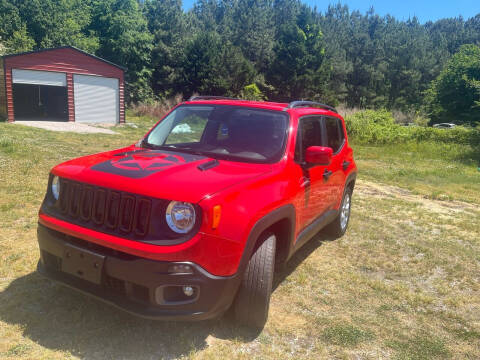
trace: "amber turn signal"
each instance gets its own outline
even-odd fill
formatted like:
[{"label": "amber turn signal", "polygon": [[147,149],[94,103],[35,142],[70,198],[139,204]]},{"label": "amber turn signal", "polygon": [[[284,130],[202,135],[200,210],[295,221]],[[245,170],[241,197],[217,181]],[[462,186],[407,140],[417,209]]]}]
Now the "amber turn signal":
[{"label": "amber turn signal", "polygon": [[212,214],[212,229],[216,229],[218,227],[221,217],[221,207],[220,205],[216,205],[213,207]]}]

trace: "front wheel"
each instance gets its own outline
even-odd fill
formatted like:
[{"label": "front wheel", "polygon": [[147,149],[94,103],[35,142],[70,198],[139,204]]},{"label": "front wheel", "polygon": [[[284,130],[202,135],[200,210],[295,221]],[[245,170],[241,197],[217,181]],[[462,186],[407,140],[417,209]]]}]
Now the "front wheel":
[{"label": "front wheel", "polygon": [[352,190],[349,186],[344,192],[339,212],[337,216],[326,228],[327,233],[336,238],[342,237],[345,233],[347,229],[350,217],[351,205]]},{"label": "front wheel", "polygon": [[268,233],[262,236],[259,240],[260,245],[255,251],[248,264],[242,279],[242,282],[236,297],[234,307],[235,318],[237,322],[247,326],[259,329],[263,328],[266,322],[268,315],[270,299],[273,284],[276,244],[276,238],[274,234]]}]

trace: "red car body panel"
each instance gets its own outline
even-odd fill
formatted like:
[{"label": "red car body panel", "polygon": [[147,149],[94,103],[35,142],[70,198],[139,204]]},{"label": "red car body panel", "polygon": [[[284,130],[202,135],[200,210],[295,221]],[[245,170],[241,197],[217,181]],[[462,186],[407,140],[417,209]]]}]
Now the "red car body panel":
[{"label": "red car body panel", "polygon": [[[43,225],[62,233],[126,253],[153,260],[193,262],[215,276],[229,276],[236,273],[252,229],[258,221],[276,209],[289,204],[295,208],[295,220],[294,239],[319,215],[330,209],[339,209],[346,180],[349,175],[357,171],[347,137],[341,151],[333,156],[329,166],[316,166],[310,169],[310,178],[308,183],[302,166],[294,161],[295,146],[299,121],[302,116],[314,114],[341,118],[338,114],[327,110],[312,108],[302,108],[286,109],[288,104],[244,101],[215,100],[187,102],[183,104],[220,104],[284,111],[290,116],[285,152],[281,160],[273,164],[260,164],[220,160],[219,165],[207,171],[199,171],[198,165],[213,160],[207,157],[192,158],[187,161],[181,157],[173,159],[160,151],[146,150],[135,145],[125,148],[70,160],[53,168],[52,174],[66,179],[155,198],[191,202],[201,207],[203,216],[199,231],[184,243],[170,245],[156,245],[127,239],[75,225],[40,212],[38,221]],[[122,175],[122,169],[133,164],[142,169],[162,169],[145,177],[131,178]],[[217,228],[212,229],[212,210],[215,205],[221,205],[221,219]],[[108,166],[118,170],[118,174],[98,170],[99,166]],[[323,173],[328,167],[333,173],[328,182],[324,182]],[[306,191],[311,194],[306,205]],[[344,168],[344,162],[350,163]],[[345,136],[346,130],[342,119]]]},{"label": "red car body panel", "polygon": [[[167,156],[160,151],[148,150],[134,146],[117,150],[74,159],[61,164],[52,169],[52,173],[60,177],[86,183],[157,198],[197,203],[207,195],[211,195],[225,188],[271,171],[271,164],[252,164],[222,160],[218,166],[208,171],[200,172],[197,166],[213,159],[206,157],[188,162],[183,161],[180,156],[176,156],[176,162],[168,160]],[[109,172],[102,172],[91,168],[110,160],[114,166],[121,171],[122,167],[126,165],[126,161],[132,161],[143,169],[149,167],[159,171],[144,177],[136,178],[122,176]],[[126,153],[134,155],[117,155]],[[136,156],[135,152],[142,152]],[[151,154],[159,154],[152,157]]]}]

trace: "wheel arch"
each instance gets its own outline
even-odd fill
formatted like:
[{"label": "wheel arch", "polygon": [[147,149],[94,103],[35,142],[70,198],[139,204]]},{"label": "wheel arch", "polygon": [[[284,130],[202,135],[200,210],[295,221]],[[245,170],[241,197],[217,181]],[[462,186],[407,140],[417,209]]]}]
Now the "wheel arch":
[{"label": "wheel arch", "polygon": [[357,174],[356,172],[353,172],[349,174],[345,182],[345,188],[346,188],[350,187],[353,193],[353,191],[355,186]]},{"label": "wheel arch", "polygon": [[277,239],[276,252],[276,258],[278,255],[280,261],[285,261],[288,257],[289,250],[294,238],[295,224],[295,209],[292,204],[288,204],[274,210],[258,220],[252,228],[249,234],[241,260],[237,271],[243,273],[250,259],[256,248],[261,245],[258,241],[265,232],[269,231],[275,234]]}]

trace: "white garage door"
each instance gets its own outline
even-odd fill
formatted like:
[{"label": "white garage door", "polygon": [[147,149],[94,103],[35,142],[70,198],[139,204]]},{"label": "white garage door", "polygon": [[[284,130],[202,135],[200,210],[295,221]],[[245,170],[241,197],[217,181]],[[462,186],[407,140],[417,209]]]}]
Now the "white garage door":
[{"label": "white garage door", "polygon": [[75,122],[94,123],[117,123],[119,119],[119,86],[118,79],[84,75],[74,75],[74,90]]},{"label": "white garage door", "polygon": [[12,69],[12,82],[16,84],[29,84],[40,85],[59,86],[64,87],[67,85],[66,78],[66,74],[64,73],[44,71],[28,70],[16,69]]}]

